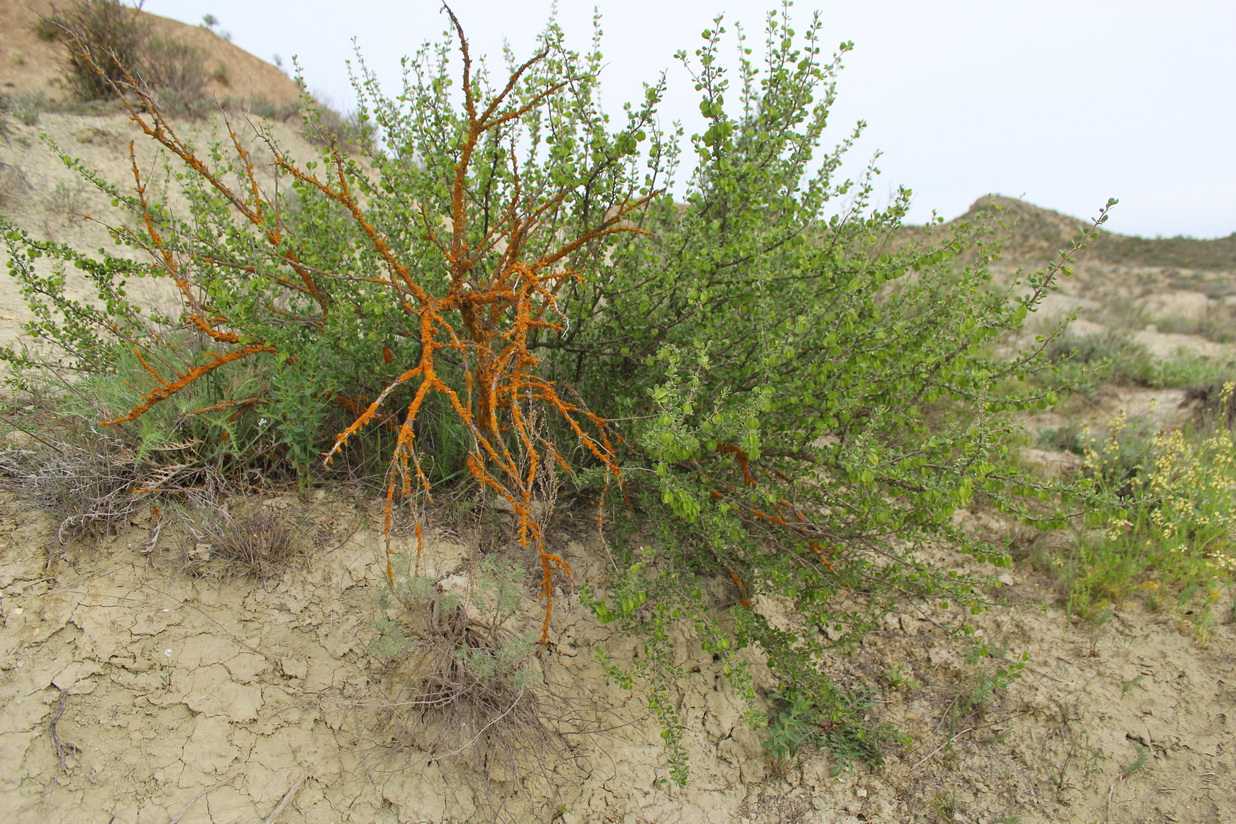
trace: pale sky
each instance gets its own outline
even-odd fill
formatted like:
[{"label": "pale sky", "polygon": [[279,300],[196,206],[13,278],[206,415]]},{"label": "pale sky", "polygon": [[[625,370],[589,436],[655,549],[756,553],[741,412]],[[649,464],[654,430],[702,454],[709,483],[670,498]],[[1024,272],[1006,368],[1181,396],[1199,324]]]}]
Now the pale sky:
[{"label": "pale sky", "polygon": [[[801,32],[817,8],[823,15],[826,46],[852,41],[831,122],[837,140],[860,118],[870,126],[852,156],[858,166],[882,150],[877,192],[886,193],[903,184],[915,191],[913,222],[923,222],[935,211],[950,219],[990,191],[1083,218],[1093,216],[1109,196],[1121,199],[1107,227],[1127,235],[1217,237],[1236,233],[1236,4],[1227,0],[798,0],[792,11]],[[143,10],[194,24],[211,13],[236,44],[265,60],[298,56],[311,89],[343,111],[354,98],[345,73],[354,38],[390,93],[398,92],[399,59],[447,28],[438,0],[146,0]],[[762,46],[763,18],[778,0],[559,0],[559,18],[571,45],[582,52],[591,43],[593,6],[602,14],[602,50],[608,61],[602,77],[606,107],[617,117],[625,100],[639,100],[642,85],[667,68],[672,93],[662,109],[662,123],[683,120],[689,133],[699,120],[696,95],[673,53],[695,50],[718,12],[743,24],[754,47]],[[465,28],[474,54],[487,54],[498,69],[504,38],[522,58],[528,56],[550,11],[552,0],[454,0],[452,6]]]}]

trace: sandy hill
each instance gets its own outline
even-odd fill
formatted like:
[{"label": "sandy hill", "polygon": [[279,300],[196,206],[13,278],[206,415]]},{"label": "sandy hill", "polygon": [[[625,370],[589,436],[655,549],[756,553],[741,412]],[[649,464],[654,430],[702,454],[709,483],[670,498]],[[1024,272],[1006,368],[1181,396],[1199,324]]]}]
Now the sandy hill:
[{"label": "sandy hill", "polygon": [[[1139,267],[1155,267],[1223,273],[1236,277],[1236,233],[1224,238],[1200,239],[1186,237],[1146,238],[1104,231],[1089,247],[1083,257],[1083,264],[1120,264]],[[1022,265],[1039,265],[1087,227],[1088,221],[1018,199],[999,195],[979,197],[966,212],[938,228],[907,227],[913,236],[926,231],[935,233],[956,223],[973,219],[993,206],[1000,210],[1000,222],[1008,229],[1010,236],[1004,246],[1004,262]]]},{"label": "sandy hill", "polygon": [[[68,3],[55,4],[49,0],[0,0],[0,93],[44,95],[51,102],[63,102],[71,95],[62,78],[65,61],[63,44],[40,35],[39,20],[55,13],[54,9],[68,7]],[[277,106],[297,103],[300,91],[294,81],[277,68],[248,53],[205,28],[142,12],[142,19],[150,24],[152,37],[175,40],[202,51],[209,77],[208,93],[221,100],[230,98],[242,103],[255,99],[263,99]]]}]

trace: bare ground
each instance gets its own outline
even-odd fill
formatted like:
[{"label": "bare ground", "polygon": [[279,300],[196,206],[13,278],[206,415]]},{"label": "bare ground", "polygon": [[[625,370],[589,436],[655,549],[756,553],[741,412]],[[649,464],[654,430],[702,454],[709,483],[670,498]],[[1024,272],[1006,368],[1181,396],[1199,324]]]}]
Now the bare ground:
[{"label": "bare ground", "polygon": [[[606,680],[592,652],[602,646],[621,664],[632,645],[597,624],[571,593],[561,592],[551,645],[537,654],[548,677],[599,723],[570,742],[570,757],[528,764],[524,776],[492,776],[487,784],[467,757],[434,761],[415,748],[392,749],[381,666],[367,648],[376,635],[383,543],[364,497],[331,495],[307,504],[289,496],[272,504],[291,509],[316,548],[311,560],[271,583],[190,577],[166,545],[150,552],[151,524],[143,517],[113,540],[73,550],[49,570],[55,525],[48,516],[5,496],[0,549],[0,803],[15,822],[199,822],[278,821],[453,822],[484,820],[496,810],[512,821],[618,822],[1226,822],[1236,807],[1236,756],[1232,744],[1236,629],[1229,604],[1203,633],[1191,616],[1129,605],[1098,630],[1070,625],[1040,574],[1015,567],[998,593],[1003,605],[978,618],[981,639],[1005,658],[975,661],[939,627],[938,615],[910,603],[854,656],[836,660],[839,674],[887,673],[870,712],[913,736],[913,745],[877,768],[858,764],[834,777],[827,754],[771,764],[710,654],[688,654],[691,677],[679,686],[693,779],[684,790],[669,785],[659,728],[639,699]],[[471,549],[440,537],[427,552],[425,566],[443,579],[467,569]],[[971,707],[987,676],[1023,651],[1031,655],[1021,680]],[[597,548],[575,541],[561,547],[580,572],[601,570]]]}]

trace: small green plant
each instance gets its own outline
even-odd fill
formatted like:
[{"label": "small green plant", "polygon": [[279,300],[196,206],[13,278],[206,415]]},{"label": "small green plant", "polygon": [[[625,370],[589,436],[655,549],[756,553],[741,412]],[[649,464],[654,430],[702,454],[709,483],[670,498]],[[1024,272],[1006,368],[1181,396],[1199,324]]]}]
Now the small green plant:
[{"label": "small green plant", "polygon": [[1143,673],[1127,681],[1121,681],[1121,696],[1124,697],[1135,688],[1139,686],[1145,677],[1145,674]]},{"label": "small green plant", "polygon": [[826,749],[832,760],[831,775],[835,777],[859,763],[881,765],[886,747],[907,744],[906,740],[886,725],[874,724],[865,717],[876,703],[861,690],[847,692],[830,683],[823,688],[811,692],[795,689],[785,692],[774,692],[769,696],[770,708],[767,714],[765,749],[775,772],[783,774],[793,759],[819,747]]},{"label": "small green plant", "polygon": [[1136,757],[1132,762],[1121,769],[1119,776],[1120,780],[1128,778],[1142,771],[1146,767],[1148,749],[1137,741],[1130,740],[1134,747],[1136,752]]},{"label": "small green plant", "polygon": [[52,214],[71,218],[80,217],[85,201],[86,189],[80,181],[74,181],[70,183],[63,181],[58,181],[48,197],[48,207]]},{"label": "small green plant", "polygon": [[898,662],[884,669],[879,678],[891,690],[912,690],[922,686],[918,682],[902,663]]},{"label": "small green plant", "polygon": [[933,793],[929,801],[929,806],[937,822],[941,824],[954,824],[958,821],[957,816],[959,803],[956,795],[950,791],[945,793]]},{"label": "small green plant", "polygon": [[[1029,653],[1024,653],[1012,660],[1007,660],[1008,650],[994,649],[986,644],[975,644],[966,655],[974,669],[965,685],[950,704],[947,715],[949,736],[955,734],[963,721],[972,720],[983,715],[994,701],[1001,696],[1021,677],[1029,659]],[[989,669],[981,665],[989,659],[997,663]]]},{"label": "small green plant", "polygon": [[1082,536],[1071,551],[1056,561],[1065,581],[1070,611],[1087,619],[1120,602],[1136,588],[1152,592],[1171,586],[1182,602],[1197,597],[1202,601],[1204,614],[1217,599],[1236,568],[1236,450],[1225,414],[1236,385],[1229,381],[1221,392],[1221,412],[1213,429],[1173,430],[1135,439],[1144,445],[1134,464],[1122,439],[1129,423],[1122,417],[1113,422],[1104,441],[1093,444],[1086,452],[1085,467],[1102,484],[1108,484],[1123,500],[1103,529]]},{"label": "small green plant", "polygon": [[554,768],[554,760],[567,752],[565,734],[585,732],[582,716],[545,678],[537,656],[535,619],[528,620],[524,600],[525,572],[501,557],[490,555],[481,560],[473,579],[455,575],[440,583],[417,574],[414,559],[397,556],[392,585],[383,590],[378,603],[382,614],[372,649],[384,666],[390,697],[385,723],[397,746],[414,744],[439,758],[450,758],[484,778],[481,788],[496,774],[506,780]]},{"label": "small green plant", "polygon": [[816,747],[822,735],[821,714],[815,704],[815,696],[809,696],[796,691],[788,693],[773,693],[770,697],[774,709],[768,714],[767,733],[764,745],[769,758],[774,762],[784,762],[803,751]]}]

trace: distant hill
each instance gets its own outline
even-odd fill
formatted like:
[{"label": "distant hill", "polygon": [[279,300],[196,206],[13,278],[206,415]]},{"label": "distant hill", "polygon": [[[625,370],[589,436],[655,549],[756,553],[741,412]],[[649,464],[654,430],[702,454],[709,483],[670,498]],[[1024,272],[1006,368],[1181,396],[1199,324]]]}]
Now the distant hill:
[{"label": "distant hill", "polygon": [[[1084,252],[1084,261],[1089,264],[1103,263],[1107,264],[1236,274],[1236,232],[1225,238],[1203,240],[1181,237],[1150,239],[1104,231]],[[1026,266],[1040,265],[1086,228],[1087,221],[1013,198],[993,195],[978,199],[964,214],[945,225],[972,219],[981,211],[996,205],[1001,211],[1001,221],[1012,234],[1004,248],[1003,262]]]}]

